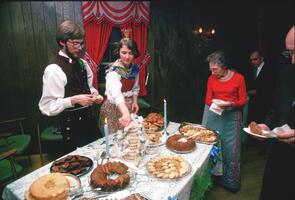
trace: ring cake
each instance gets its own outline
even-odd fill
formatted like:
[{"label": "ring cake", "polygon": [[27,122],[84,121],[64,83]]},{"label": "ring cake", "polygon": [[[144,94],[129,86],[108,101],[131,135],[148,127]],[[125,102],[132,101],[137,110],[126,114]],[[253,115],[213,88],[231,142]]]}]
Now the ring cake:
[{"label": "ring cake", "polygon": [[196,145],[193,139],[188,139],[184,136],[180,134],[176,134],[171,136],[167,139],[166,145],[168,149],[179,151],[185,151],[183,152],[192,151],[196,146]]},{"label": "ring cake", "polygon": [[[101,165],[99,165],[95,168],[90,177],[90,182],[92,186],[96,188],[99,187],[104,191],[114,191],[114,190],[126,187],[126,185],[128,185],[130,181],[130,177],[127,172],[128,168],[126,165],[120,162],[108,162],[108,163]],[[112,179],[112,178],[108,177],[114,174],[118,175],[117,178]]]}]

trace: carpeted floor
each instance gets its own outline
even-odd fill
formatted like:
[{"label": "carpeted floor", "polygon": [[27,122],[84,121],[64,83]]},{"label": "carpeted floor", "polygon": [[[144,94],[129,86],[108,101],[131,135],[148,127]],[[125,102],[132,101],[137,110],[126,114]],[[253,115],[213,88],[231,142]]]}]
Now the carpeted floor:
[{"label": "carpeted floor", "polygon": [[241,190],[236,193],[233,193],[221,187],[217,186],[213,186],[206,194],[206,200],[258,200],[259,198],[260,191],[266,158],[266,147],[265,143],[260,142],[256,142],[253,144],[249,144],[243,145],[242,155],[241,170]]}]

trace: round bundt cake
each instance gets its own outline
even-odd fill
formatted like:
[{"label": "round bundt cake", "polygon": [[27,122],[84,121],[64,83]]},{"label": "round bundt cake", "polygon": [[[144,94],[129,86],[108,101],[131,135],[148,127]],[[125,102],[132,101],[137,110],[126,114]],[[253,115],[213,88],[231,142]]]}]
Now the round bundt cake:
[{"label": "round bundt cake", "polygon": [[171,136],[167,139],[166,145],[168,149],[170,149],[178,151],[190,151],[194,149],[196,145],[193,139],[187,139],[186,136],[184,136],[180,134],[175,134]]},{"label": "round bundt cake", "polygon": [[[108,163],[101,165],[99,165],[95,168],[90,177],[91,181],[90,182],[92,186],[96,188],[98,187],[102,188],[103,191],[113,191],[127,186],[130,180],[130,177],[127,172],[128,168],[126,165],[120,162],[108,162]],[[109,176],[115,174],[119,175],[114,179],[110,178],[109,177]]]}]

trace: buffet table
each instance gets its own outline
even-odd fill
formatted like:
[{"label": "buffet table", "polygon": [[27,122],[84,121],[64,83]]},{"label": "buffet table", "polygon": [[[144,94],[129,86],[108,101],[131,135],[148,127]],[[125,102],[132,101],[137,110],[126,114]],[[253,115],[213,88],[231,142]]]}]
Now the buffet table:
[{"label": "buffet table", "polygon": [[[156,178],[147,172],[145,163],[146,164],[148,160],[156,156],[163,155],[176,155],[164,146],[166,145],[159,146],[159,155],[146,155],[137,168],[131,168],[134,172],[134,176],[129,185],[124,190],[111,194],[107,197],[98,192],[90,192],[91,188],[89,184],[89,179],[91,172],[96,166],[98,161],[100,162],[99,156],[105,149],[104,139],[102,138],[72,152],[68,155],[74,155],[78,154],[90,157],[94,161],[94,165],[91,171],[80,177],[82,185],[84,191],[88,191],[84,196],[99,196],[99,199],[114,199],[120,197],[120,193],[123,196],[129,193],[140,193],[153,200],[167,200],[169,196],[175,196],[180,200],[188,200],[190,196],[190,193],[194,177],[194,175],[203,173],[207,166],[212,145],[202,144],[197,143],[197,147],[195,151],[187,154],[177,154],[184,158],[191,166],[191,171],[184,177],[177,179],[168,179],[170,180]],[[3,191],[2,198],[6,200],[20,199],[24,199],[24,194],[34,180],[43,175],[50,173],[50,167],[52,163],[46,165],[19,179],[7,185]],[[178,132],[179,123],[170,122],[167,131],[170,135]]]}]

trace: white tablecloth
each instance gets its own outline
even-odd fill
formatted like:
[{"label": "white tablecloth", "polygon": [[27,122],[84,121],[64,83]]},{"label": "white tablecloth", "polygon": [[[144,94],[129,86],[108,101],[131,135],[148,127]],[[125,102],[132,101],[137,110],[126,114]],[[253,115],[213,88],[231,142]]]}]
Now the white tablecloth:
[{"label": "white tablecloth", "polygon": [[[145,164],[152,156],[147,156],[142,160],[138,171],[137,171],[135,180],[131,181],[130,185],[123,191],[115,193],[108,197],[108,198],[120,195],[120,194],[125,195],[129,193],[139,192],[153,200],[166,200],[170,196],[177,196],[179,200],[188,200],[189,198],[194,175],[201,173],[206,168],[209,158],[210,152],[212,148],[212,145],[200,144],[197,143],[197,147],[195,151],[187,154],[180,154],[191,166],[191,172],[184,177],[174,180],[165,180],[156,178],[152,176],[146,171]],[[50,173],[49,169],[52,163],[46,165],[19,179],[7,185],[3,191],[2,198],[6,200],[20,199],[24,199],[24,194],[34,180],[43,175]],[[89,144],[70,153],[71,155],[78,154],[87,156],[95,160],[93,169],[97,166],[96,161],[98,157],[105,148],[105,144],[102,144],[103,139],[101,139]],[[90,190],[89,179],[91,172],[90,172],[80,177],[84,191]],[[170,135],[178,132],[179,123],[170,122],[167,131]],[[167,150],[164,144],[159,149],[160,155],[173,155],[177,154]],[[86,196],[94,196],[90,193],[86,193]]]}]

